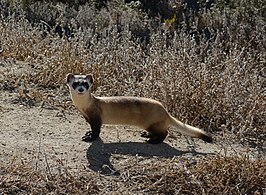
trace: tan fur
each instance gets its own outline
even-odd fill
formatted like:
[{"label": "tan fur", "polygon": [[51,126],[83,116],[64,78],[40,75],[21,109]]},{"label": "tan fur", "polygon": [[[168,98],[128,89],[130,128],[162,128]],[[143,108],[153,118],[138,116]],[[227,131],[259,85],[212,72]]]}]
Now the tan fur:
[{"label": "tan fur", "polygon": [[205,132],[197,128],[183,123],[179,121],[170,115],[162,105],[160,102],[151,99],[145,98],[120,96],[122,97],[96,97],[88,91],[88,92],[81,96],[76,94],[70,86],[70,91],[72,99],[75,105],[85,118],[91,125],[93,130],[93,125],[95,121],[101,124],[126,125],[131,125],[139,127],[148,131],[150,133],[143,136],[149,138],[150,138],[149,142],[154,143],[158,143],[164,140],[168,133],[168,128],[171,126],[175,126],[183,134],[202,139],[208,142],[212,142],[212,138]]}]

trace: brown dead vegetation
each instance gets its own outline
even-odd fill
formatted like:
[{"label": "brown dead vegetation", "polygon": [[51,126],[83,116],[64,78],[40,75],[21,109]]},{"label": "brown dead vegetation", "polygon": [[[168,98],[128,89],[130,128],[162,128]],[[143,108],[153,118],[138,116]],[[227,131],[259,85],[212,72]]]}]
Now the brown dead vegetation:
[{"label": "brown dead vegetation", "polygon": [[121,164],[120,175],[109,177],[104,177],[96,173],[88,172],[88,170],[79,170],[79,173],[72,173],[63,164],[58,164],[58,172],[52,173],[47,170],[40,170],[22,161],[16,160],[8,165],[0,165],[1,170],[0,175],[0,189],[2,193],[7,194],[82,194],[86,193],[93,194],[103,194],[107,193],[124,194],[133,194],[137,193],[152,194],[265,194],[266,161],[262,159],[249,159],[248,155],[237,157],[229,157],[220,155],[216,155],[199,161],[196,164],[183,159],[174,158],[167,160],[160,159],[157,163],[145,163],[145,167],[142,163],[134,163],[134,167],[130,164]]}]

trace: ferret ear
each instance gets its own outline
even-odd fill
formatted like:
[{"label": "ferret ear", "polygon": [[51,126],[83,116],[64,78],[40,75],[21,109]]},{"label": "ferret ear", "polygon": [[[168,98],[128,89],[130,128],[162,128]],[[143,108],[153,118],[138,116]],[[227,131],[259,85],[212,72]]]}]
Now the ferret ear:
[{"label": "ferret ear", "polygon": [[68,73],[70,74],[67,74],[66,79],[67,84],[71,83],[73,80],[74,79],[74,75],[72,73]]},{"label": "ferret ear", "polygon": [[86,77],[87,80],[92,84],[93,84],[93,78],[92,74],[88,74]]}]

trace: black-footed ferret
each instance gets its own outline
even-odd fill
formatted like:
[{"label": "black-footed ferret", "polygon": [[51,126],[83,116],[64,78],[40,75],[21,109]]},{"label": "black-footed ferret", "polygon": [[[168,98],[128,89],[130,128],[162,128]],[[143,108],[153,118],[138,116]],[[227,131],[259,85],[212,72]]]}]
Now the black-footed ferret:
[{"label": "black-footed ferret", "polygon": [[96,97],[91,93],[91,89],[93,82],[93,75],[78,75],[68,74],[66,78],[72,100],[77,109],[79,110],[91,127],[91,131],[86,133],[82,140],[87,142],[92,141],[98,138],[102,124],[125,125],[132,125],[147,130],[147,132],[142,134],[141,137],[149,138],[148,143],[156,144],[164,141],[168,133],[169,126],[175,126],[182,134],[199,138],[207,142],[212,143],[212,138],[206,132],[195,127],[182,123],[170,115],[162,105],[161,103],[152,99],[136,97],[119,96],[115,97]]}]

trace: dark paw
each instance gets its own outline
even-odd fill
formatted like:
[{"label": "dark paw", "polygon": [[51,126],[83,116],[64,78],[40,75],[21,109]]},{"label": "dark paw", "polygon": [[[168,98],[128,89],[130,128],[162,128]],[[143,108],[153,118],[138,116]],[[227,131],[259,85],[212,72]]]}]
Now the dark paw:
[{"label": "dark paw", "polygon": [[93,136],[93,135],[92,131],[87,132],[82,138],[82,141],[86,142],[90,142],[95,140],[99,137]]},{"label": "dark paw", "polygon": [[148,132],[145,131],[141,133],[141,137],[147,138],[151,138],[153,136]]},{"label": "dark paw", "polygon": [[147,143],[152,144],[159,144],[163,142],[161,139],[149,139],[148,138]]}]

